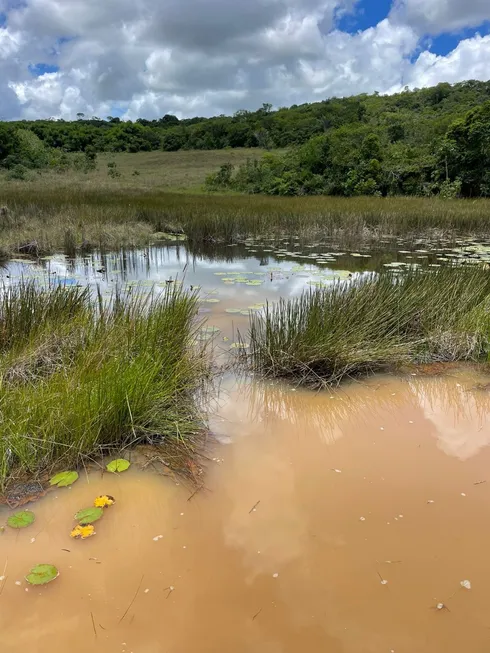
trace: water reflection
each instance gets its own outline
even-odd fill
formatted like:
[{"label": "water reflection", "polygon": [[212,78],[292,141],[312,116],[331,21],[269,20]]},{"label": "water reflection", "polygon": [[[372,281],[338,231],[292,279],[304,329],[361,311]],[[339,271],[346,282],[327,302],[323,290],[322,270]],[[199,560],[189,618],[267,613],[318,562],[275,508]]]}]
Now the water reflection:
[{"label": "water reflection", "polygon": [[447,455],[456,457],[464,461],[474,456],[484,447],[490,445],[490,397],[488,393],[472,389],[476,385],[477,378],[471,378],[456,380],[426,380],[422,383],[410,383],[411,391],[416,398],[425,417],[435,428],[438,445]]},{"label": "water reflection", "polygon": [[314,392],[299,390],[277,383],[243,383],[236,391],[246,398],[247,406],[245,419],[254,423],[270,425],[277,429],[283,424],[294,428],[299,437],[319,436],[326,444],[333,444],[345,434],[362,433],[366,428],[366,423],[383,426],[388,420],[396,423],[398,416],[404,420],[404,426],[417,422],[428,433],[437,439],[438,446],[446,455],[465,460],[476,455],[482,448],[490,445],[490,393],[474,389],[481,378],[473,371],[464,370],[449,378],[408,377],[404,379],[381,377],[364,382],[354,383],[332,391]]}]

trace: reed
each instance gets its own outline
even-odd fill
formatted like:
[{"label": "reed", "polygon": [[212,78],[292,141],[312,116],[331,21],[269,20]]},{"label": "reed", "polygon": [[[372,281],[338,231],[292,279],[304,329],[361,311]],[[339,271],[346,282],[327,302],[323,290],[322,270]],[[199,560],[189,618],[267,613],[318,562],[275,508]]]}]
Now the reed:
[{"label": "reed", "polygon": [[306,292],[300,297],[268,306],[264,315],[252,315],[250,328],[251,362],[256,371],[269,376],[290,378],[297,382],[319,386],[339,383],[344,379],[396,368],[402,365],[443,361],[477,360],[488,353],[490,330],[490,275],[483,269],[442,268],[438,271],[410,272],[402,276],[392,273],[372,275],[347,282],[337,282],[328,287]]}]

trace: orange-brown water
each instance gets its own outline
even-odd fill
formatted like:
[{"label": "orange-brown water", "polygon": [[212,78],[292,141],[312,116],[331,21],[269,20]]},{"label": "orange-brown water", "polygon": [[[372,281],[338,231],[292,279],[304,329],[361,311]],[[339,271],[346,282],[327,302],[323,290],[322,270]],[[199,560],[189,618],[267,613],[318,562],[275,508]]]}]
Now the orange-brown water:
[{"label": "orange-brown water", "polygon": [[[446,379],[409,378],[404,381],[381,377],[335,391],[316,394],[264,383],[224,386],[213,426],[220,442],[213,448],[205,488],[188,501],[191,491],[173,480],[138,470],[137,464],[120,476],[96,473],[79,479],[71,489],[55,490],[32,506],[38,519],[30,528],[0,534],[0,587],[0,650],[10,653],[86,653],[185,653],[192,651],[215,653],[435,653],[481,652],[490,650],[490,444],[489,394],[471,389],[477,379],[468,373],[457,373]],[[74,513],[102,493],[111,493],[118,501],[96,525],[97,535],[86,542],[69,539]],[[39,562],[54,563],[60,570],[59,579],[41,589],[28,586],[23,578],[30,567]],[[469,590],[460,586],[462,579],[472,582]],[[435,609],[442,602],[448,609]]]}]

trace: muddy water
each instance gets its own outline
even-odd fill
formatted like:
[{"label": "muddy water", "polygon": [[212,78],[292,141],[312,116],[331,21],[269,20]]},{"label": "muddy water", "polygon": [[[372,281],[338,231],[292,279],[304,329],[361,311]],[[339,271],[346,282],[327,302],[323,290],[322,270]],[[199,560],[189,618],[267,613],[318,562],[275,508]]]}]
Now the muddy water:
[{"label": "muddy water", "polygon": [[[487,651],[490,643],[490,518],[490,395],[474,388],[476,375],[456,371],[448,378],[378,378],[330,393],[317,394],[269,384],[225,379],[212,425],[219,441],[212,450],[204,488],[189,501],[191,491],[174,479],[139,470],[137,464],[119,477],[94,473],[80,479],[71,489],[55,490],[34,505],[36,524],[22,531],[7,530],[0,538],[0,621],[1,651],[16,652],[186,653],[190,651],[248,653],[298,653],[304,651],[338,653]],[[69,540],[74,513],[102,493],[111,493],[118,501],[97,524],[97,535],[86,541]],[[39,561],[57,564],[61,573],[56,581],[40,590],[27,586],[22,576]],[[471,590],[461,587],[462,580],[470,580]],[[442,602],[448,609],[435,609]]]},{"label": "muddy water", "polygon": [[[210,424],[218,439],[211,452],[203,490],[195,495],[176,479],[141,470],[136,457],[130,470],[117,477],[95,472],[81,478],[71,489],[53,491],[34,505],[36,523],[25,530],[0,534],[0,648],[1,652],[63,653],[70,652],[132,653],[304,653],[389,653],[488,651],[490,644],[490,518],[490,394],[474,388],[479,379],[475,373],[454,371],[447,378],[381,377],[318,394],[279,385],[225,376]],[[249,243],[212,254],[193,254],[181,246],[71,260],[56,256],[37,265],[14,262],[0,273],[3,284],[28,276],[98,286],[108,294],[117,283],[138,283],[140,289],[166,288],[168,280],[182,279],[185,286],[201,286],[201,315],[216,329],[216,352],[227,354],[239,331],[246,335],[249,310],[260,310],[260,303],[300,294],[306,287],[374,269],[402,258],[435,264],[450,256],[417,250],[366,256],[315,249],[299,253],[290,243],[276,249]],[[117,502],[96,525],[97,536],[82,542],[69,538],[74,513],[102,493],[115,495]],[[24,576],[33,565],[44,562],[57,565],[61,577],[41,590],[27,586]],[[470,580],[471,590],[460,586],[462,580]],[[0,507],[0,524],[9,513]]]}]

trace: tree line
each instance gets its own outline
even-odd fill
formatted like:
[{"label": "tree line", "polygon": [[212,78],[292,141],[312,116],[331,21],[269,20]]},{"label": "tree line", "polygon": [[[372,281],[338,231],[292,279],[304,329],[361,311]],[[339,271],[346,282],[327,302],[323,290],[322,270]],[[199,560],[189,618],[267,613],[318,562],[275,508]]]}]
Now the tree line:
[{"label": "tree line", "polygon": [[180,120],[170,113],[157,120],[139,119],[133,122],[109,116],[105,119],[78,114],[76,121],[44,120],[0,123],[0,165],[10,169],[20,165],[28,168],[73,165],[73,158],[65,155],[76,153],[76,165],[81,169],[92,169],[97,152],[132,152],[162,150],[167,151],[245,147],[260,147],[269,151],[261,160],[249,162],[235,170],[230,166],[224,166],[206,181],[209,188],[234,188],[242,191],[286,195],[321,193],[346,195],[439,194],[446,196],[490,196],[490,114],[490,82],[468,81],[452,85],[443,83],[431,88],[408,90],[389,96],[376,94],[332,99],[273,110],[269,103],[254,111],[239,110],[232,116],[202,117]]}]

